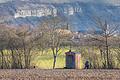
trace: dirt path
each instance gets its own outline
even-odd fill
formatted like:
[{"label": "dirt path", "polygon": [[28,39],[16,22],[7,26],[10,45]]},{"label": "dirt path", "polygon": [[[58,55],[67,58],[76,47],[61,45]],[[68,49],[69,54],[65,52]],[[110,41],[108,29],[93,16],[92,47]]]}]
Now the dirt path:
[{"label": "dirt path", "polygon": [[120,70],[64,70],[60,69],[54,70],[46,70],[34,69],[26,70],[28,69],[21,70],[17,69],[19,70],[0,70],[0,80],[120,80]]}]

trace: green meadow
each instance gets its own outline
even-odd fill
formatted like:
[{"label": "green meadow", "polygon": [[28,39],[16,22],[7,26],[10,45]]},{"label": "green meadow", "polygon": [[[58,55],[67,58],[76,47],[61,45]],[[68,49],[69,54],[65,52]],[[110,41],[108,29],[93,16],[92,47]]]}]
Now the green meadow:
[{"label": "green meadow", "polygon": [[[31,62],[31,65],[36,66],[37,68],[41,68],[41,69],[52,69],[53,66],[53,56],[51,50],[46,50],[46,51],[44,51],[43,53],[41,52],[36,53],[37,54],[32,56],[32,62]],[[65,52],[67,52],[69,49],[68,48],[65,48],[65,49],[61,49],[60,54],[58,55],[58,57],[57,57],[57,61],[56,61],[56,68],[64,68],[65,67]],[[81,64],[80,67],[82,68],[83,64],[81,60]],[[77,52],[75,50],[72,51]],[[81,59],[82,60],[82,59]]]}]

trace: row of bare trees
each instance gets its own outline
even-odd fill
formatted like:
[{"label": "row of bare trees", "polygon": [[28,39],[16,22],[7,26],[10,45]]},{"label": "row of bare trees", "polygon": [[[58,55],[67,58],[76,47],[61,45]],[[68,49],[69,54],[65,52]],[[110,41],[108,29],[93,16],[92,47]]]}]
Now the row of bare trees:
[{"label": "row of bare trees", "polygon": [[5,68],[30,68],[31,66],[31,56],[35,54],[32,54],[32,51],[38,50],[38,49],[43,51],[45,49],[51,49],[53,57],[53,68],[55,68],[56,61],[58,56],[60,53],[61,46],[63,42],[71,37],[71,32],[66,29],[67,25],[68,25],[62,18],[58,17],[52,17],[54,18],[44,20],[38,27],[32,28],[30,26],[26,25],[11,27],[7,25],[3,24],[0,24],[0,56],[1,60],[0,61],[0,65],[2,69]]},{"label": "row of bare trees", "polygon": [[28,26],[25,25],[20,27],[10,27],[4,24],[1,24],[0,27],[0,49],[1,55],[0,53],[1,58],[0,56],[1,60],[1,68],[29,68],[30,66],[31,54],[31,50],[34,48],[36,39],[42,35],[38,35],[38,32],[36,35],[36,33],[33,29]]},{"label": "row of bare trees", "polygon": [[93,27],[91,30],[88,30],[89,37],[88,35],[83,41],[82,39],[83,43],[87,43],[83,46],[85,47],[86,46],[85,50],[81,49],[83,47],[80,47],[81,51],[84,54],[81,54],[85,57],[83,58],[86,59],[90,61],[90,67],[93,68],[105,68],[109,69],[114,68],[119,68],[120,66],[120,60],[119,62],[120,56],[120,34],[119,36],[120,26],[117,24],[112,23],[105,21],[107,20],[103,20],[99,17],[95,17],[94,19],[95,25],[96,23],[97,28],[99,31],[99,33],[96,33],[96,31]]},{"label": "row of bare trees", "polygon": [[94,18],[96,26],[98,26],[98,30],[101,32],[98,34],[95,33],[95,29],[88,30],[89,33],[87,35],[89,34],[89,36],[83,37],[81,37],[79,41],[77,43],[72,40],[71,40],[74,35],[72,31],[68,30],[69,25],[68,24],[63,18],[59,17],[51,17],[53,18],[43,20],[38,27],[35,27],[33,28],[27,25],[17,26],[9,26],[4,24],[0,24],[0,66],[2,69],[5,68],[13,68],[11,69],[17,68],[21,68],[19,69],[26,68],[31,68],[31,58],[35,51],[38,50],[42,51],[42,52],[47,49],[49,49],[52,51],[48,53],[53,55],[53,69],[55,68],[56,64],[57,57],[62,53],[60,52],[64,45],[65,46],[73,46],[75,50],[80,51],[82,55],[82,58],[86,59],[90,61],[90,67],[93,68],[118,68],[114,65],[120,66],[120,37],[118,34],[120,30],[118,25],[109,24],[108,22],[101,19],[97,17]]}]

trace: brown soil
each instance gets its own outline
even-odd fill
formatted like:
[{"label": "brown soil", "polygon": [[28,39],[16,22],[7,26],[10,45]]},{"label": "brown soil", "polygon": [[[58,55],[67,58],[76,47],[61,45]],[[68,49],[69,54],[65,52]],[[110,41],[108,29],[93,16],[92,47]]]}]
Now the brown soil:
[{"label": "brown soil", "polygon": [[79,70],[67,69],[63,69],[49,70],[33,69],[21,69],[23,70],[19,69],[14,70],[10,69],[12,70],[0,70],[0,80],[120,80],[120,70]]}]

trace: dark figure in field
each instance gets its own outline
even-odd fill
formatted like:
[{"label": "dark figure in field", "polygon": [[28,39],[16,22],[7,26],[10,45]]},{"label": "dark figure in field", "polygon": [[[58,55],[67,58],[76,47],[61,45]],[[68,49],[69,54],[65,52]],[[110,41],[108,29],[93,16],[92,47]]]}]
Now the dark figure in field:
[{"label": "dark figure in field", "polygon": [[34,67],[35,69],[35,66]]},{"label": "dark figure in field", "polygon": [[86,61],[85,64],[85,68],[83,69],[89,69],[89,61]]}]

